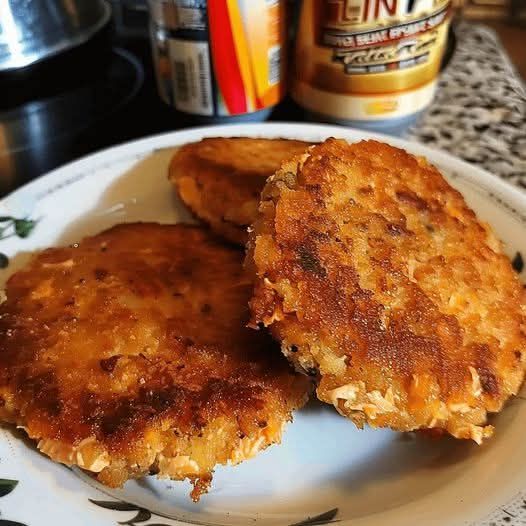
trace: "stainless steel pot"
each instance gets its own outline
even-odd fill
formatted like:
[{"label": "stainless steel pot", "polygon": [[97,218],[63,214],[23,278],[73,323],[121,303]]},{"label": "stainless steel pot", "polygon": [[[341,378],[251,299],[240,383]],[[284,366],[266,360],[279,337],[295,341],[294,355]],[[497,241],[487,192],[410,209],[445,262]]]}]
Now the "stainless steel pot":
[{"label": "stainless steel pot", "polygon": [[22,68],[84,43],[102,28],[110,20],[111,8],[105,0],[0,0],[0,71]]}]

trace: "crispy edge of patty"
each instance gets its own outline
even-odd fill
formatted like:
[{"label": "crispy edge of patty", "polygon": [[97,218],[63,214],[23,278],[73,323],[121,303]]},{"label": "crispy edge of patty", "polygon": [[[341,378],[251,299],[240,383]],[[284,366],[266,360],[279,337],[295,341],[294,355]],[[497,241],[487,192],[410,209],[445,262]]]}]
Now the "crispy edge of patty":
[{"label": "crispy edge of patty", "polygon": [[[141,317],[137,308],[113,318],[120,295],[131,293],[138,302],[159,302],[165,307],[180,298],[183,291],[172,298],[170,287],[176,285],[179,271],[184,285],[193,280],[185,274],[198,264],[204,273],[210,264],[216,280],[225,280],[216,287],[233,296],[218,298],[211,296],[215,304],[188,314],[202,317],[203,331],[207,332],[207,317],[215,308],[233,309],[237,321],[237,303],[225,307],[224,302],[241,300],[245,293],[248,301],[251,286],[242,275],[242,255],[239,250],[225,246],[200,227],[185,225],[128,224],[118,226],[84,240],[74,247],[48,249],[36,255],[28,266],[11,277],[7,285],[7,299],[0,307],[0,332],[4,341],[0,346],[0,418],[23,428],[37,442],[40,450],[54,460],[94,472],[99,481],[112,487],[119,487],[128,479],[150,474],[177,479],[189,479],[194,483],[193,500],[206,491],[215,464],[235,464],[250,458],[269,445],[280,441],[283,427],[291,417],[291,411],[303,405],[309,390],[305,381],[290,373],[284,363],[266,357],[266,342],[240,324],[241,339],[232,354],[222,342],[201,344],[186,337],[184,333],[172,335],[156,353],[136,353],[139,349],[129,349],[130,354],[99,351],[81,379],[61,381],[59,367],[48,371],[42,362],[60,358],[63,350],[41,349],[50,334],[53,345],[76,324],[81,324],[84,311],[82,287],[90,287],[89,291],[107,291],[99,307],[90,303],[89,308],[97,313],[108,302],[106,311],[83,322],[103,333],[112,325],[132,328],[128,336],[142,346],[141,334],[133,331],[133,316]],[[180,390],[175,389],[173,403],[182,398],[203,406],[202,415],[196,406],[188,416],[184,410],[181,417],[189,421],[183,426],[170,412],[170,386],[163,390],[159,377],[172,378],[179,367],[163,360],[170,348],[185,364],[184,353],[195,353],[204,370],[211,359],[216,364],[209,370],[218,376],[198,383],[199,397],[187,392],[199,371],[188,371]],[[84,419],[82,406],[84,398],[76,396],[75,385],[84,379],[85,383],[101,385],[95,401],[86,396],[84,403],[93,409]],[[106,434],[104,424],[90,426],[90,421],[111,417],[110,427],[115,427],[123,436]],[[66,436],[67,419],[82,421],[82,428],[72,430],[73,439]],[[136,377],[137,384],[120,396],[117,388]],[[194,295],[206,300],[207,287],[191,289]],[[243,357],[243,344],[260,346],[250,350],[253,356]],[[18,361],[18,343],[29,353]],[[221,360],[225,360],[227,377],[222,377],[220,371]],[[115,410],[114,418],[103,413],[107,405]],[[178,260],[172,250],[177,246],[183,251]],[[31,360],[39,360],[37,368],[31,373]],[[172,256],[180,267],[169,269]],[[103,342],[96,333],[94,344]],[[133,268],[134,262],[146,263],[137,268]],[[24,390],[34,392],[32,396],[24,396]],[[212,399],[205,399],[206,394],[209,388]],[[59,295],[52,294],[55,287],[59,287]],[[195,256],[207,259],[195,262]]]},{"label": "crispy edge of patty", "polygon": [[[403,431],[430,428],[444,429],[457,438],[470,438],[479,443],[494,431],[487,423],[487,413],[500,411],[508,397],[517,393],[523,381],[526,356],[524,290],[489,226],[480,223],[459,192],[453,189],[432,165],[401,150],[372,140],[352,145],[331,138],[299,158],[284,164],[263,190],[259,216],[249,239],[247,265],[258,275],[251,304],[253,326],[264,324],[281,343],[285,356],[299,368],[319,376],[318,397],[361,426],[366,422],[375,427],[389,427]],[[415,237],[424,243],[426,229],[428,237],[445,235],[460,244],[450,248],[458,263],[440,261],[449,254],[435,253],[428,267],[403,255],[393,240]],[[462,313],[462,294],[451,293],[450,305],[437,293],[451,283],[445,277],[449,271],[461,273],[460,282],[472,296],[473,320],[480,305],[481,321],[470,321]],[[500,306],[494,310],[490,299],[478,297],[477,285],[469,286],[469,279],[478,279],[494,292]],[[433,277],[440,263],[441,274],[435,292],[423,274]],[[358,231],[342,227],[343,220],[333,215],[339,209]],[[364,255],[370,248],[377,260],[357,257],[352,245]],[[481,269],[479,276],[464,258],[468,254]],[[409,298],[397,313],[396,301],[404,301],[404,293]],[[491,319],[483,318],[485,309],[491,309]],[[472,239],[462,241],[463,228]],[[472,275],[462,276],[463,264]],[[467,333],[474,341],[464,344]],[[392,269],[393,254],[399,258]],[[374,230],[362,236],[359,231]],[[369,249],[361,240],[369,240]]]},{"label": "crispy edge of patty", "polygon": [[295,156],[307,149],[311,143],[290,139],[273,139],[234,137],[229,138],[213,137],[181,146],[174,155],[170,163],[168,177],[175,187],[182,201],[196,217],[209,224],[213,231],[235,244],[245,245],[248,235],[246,230],[256,217],[260,194],[267,178],[275,172],[286,158]]}]

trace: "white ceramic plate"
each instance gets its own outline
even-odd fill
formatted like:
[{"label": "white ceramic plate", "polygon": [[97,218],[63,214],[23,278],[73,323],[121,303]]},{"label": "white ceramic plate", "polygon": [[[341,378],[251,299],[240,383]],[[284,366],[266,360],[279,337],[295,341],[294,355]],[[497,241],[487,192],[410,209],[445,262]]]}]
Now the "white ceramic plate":
[{"label": "white ceramic plate", "polygon": [[[494,421],[496,436],[480,447],[470,442],[451,439],[432,440],[383,430],[359,430],[329,407],[313,401],[295,415],[295,421],[287,427],[283,443],[236,467],[218,467],[210,493],[197,504],[190,502],[188,483],[160,481],[152,477],[128,483],[124,489],[116,491],[100,486],[82,473],[56,464],[38,452],[22,433],[8,427],[0,429],[0,521],[0,526],[43,526],[176,525],[189,524],[259,526],[336,523],[355,526],[526,524],[526,451],[524,436],[526,425],[526,404],[516,397]],[[30,253],[43,247],[70,243],[119,222],[144,221],[174,222],[191,219],[188,213],[176,199],[165,175],[174,146],[209,136],[253,136],[294,138],[313,141],[335,136],[354,141],[373,135],[339,127],[289,124],[257,124],[194,129],[144,139],[97,153],[51,172],[0,201],[0,214],[39,219],[31,235],[23,240],[14,235],[0,242],[0,251],[9,257],[10,265],[0,272],[0,283],[27,261]],[[452,157],[417,144],[381,137],[414,153],[425,155],[447,175],[481,217],[491,223],[512,257],[518,252],[526,253],[526,194],[485,172]]]}]

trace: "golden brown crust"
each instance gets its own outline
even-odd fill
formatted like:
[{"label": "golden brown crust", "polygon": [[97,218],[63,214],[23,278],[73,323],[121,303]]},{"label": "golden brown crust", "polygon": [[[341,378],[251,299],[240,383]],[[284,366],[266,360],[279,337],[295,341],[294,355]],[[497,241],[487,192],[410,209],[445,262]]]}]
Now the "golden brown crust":
[{"label": "golden brown crust", "polygon": [[295,156],[306,150],[310,143],[301,141],[282,139],[236,138],[206,138],[198,142],[184,145],[174,155],[169,168],[169,178],[174,184],[182,200],[198,218],[210,225],[213,230],[233,243],[244,245],[247,238],[247,228],[256,217],[260,194],[266,179],[280,167],[282,161]]},{"label": "golden brown crust", "polygon": [[403,430],[442,428],[458,438],[471,438],[479,442],[493,430],[485,425],[487,412],[499,411],[508,397],[517,392],[523,380],[526,351],[524,328],[524,293],[518,278],[489,228],[479,222],[458,191],[452,189],[433,166],[399,149],[372,140],[351,145],[332,138],[296,160],[285,164],[267,184],[261,196],[260,215],[249,243],[248,263],[258,272],[252,304],[253,322],[270,326],[288,358],[298,366],[320,376],[318,396],[358,423]]},{"label": "golden brown crust", "polygon": [[242,251],[224,246],[201,228],[181,225],[129,224],[112,228],[73,247],[48,249],[37,255],[27,267],[10,278],[6,287],[7,299],[0,307],[0,417],[24,427],[30,437],[39,441],[40,449],[56,460],[93,470],[101,482],[115,487],[123,484],[126,479],[152,473],[179,479],[190,477],[198,488],[204,488],[216,463],[237,463],[279,439],[283,423],[290,419],[290,411],[304,403],[308,384],[292,372],[269,337],[245,328],[251,284],[242,270]]}]

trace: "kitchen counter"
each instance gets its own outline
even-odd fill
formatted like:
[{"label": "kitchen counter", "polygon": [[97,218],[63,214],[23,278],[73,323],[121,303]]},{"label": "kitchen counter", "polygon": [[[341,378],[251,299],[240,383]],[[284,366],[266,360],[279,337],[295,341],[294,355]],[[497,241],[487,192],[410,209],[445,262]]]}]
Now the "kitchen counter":
[{"label": "kitchen counter", "polygon": [[526,189],[526,94],[522,80],[514,68],[494,31],[480,24],[464,22],[455,28],[457,46],[453,57],[442,75],[434,102],[420,122],[407,134],[409,138],[425,143],[435,148],[445,150],[467,161],[477,165]]}]

